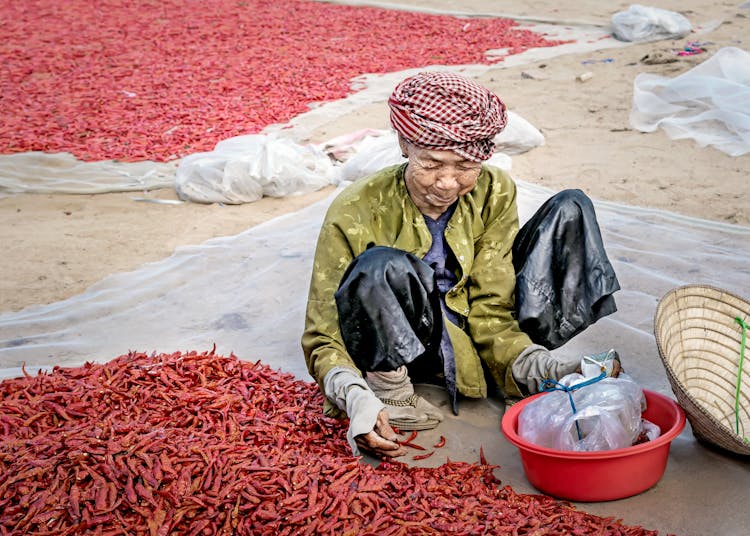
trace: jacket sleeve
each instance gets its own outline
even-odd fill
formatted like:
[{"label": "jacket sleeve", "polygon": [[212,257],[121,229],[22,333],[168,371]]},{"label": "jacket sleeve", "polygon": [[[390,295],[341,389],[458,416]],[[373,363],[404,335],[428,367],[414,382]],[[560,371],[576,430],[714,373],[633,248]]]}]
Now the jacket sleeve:
[{"label": "jacket sleeve", "polygon": [[305,327],[301,342],[308,370],[323,391],[323,381],[327,373],[335,367],[345,367],[353,369],[360,377],[361,375],[345,348],[340,332],[337,309],[334,296],[344,272],[353,259],[354,255],[345,235],[339,225],[326,218],[319,236],[315,254],[306,312]]},{"label": "jacket sleeve", "polygon": [[511,366],[516,357],[532,343],[529,337],[521,331],[515,316],[515,274],[512,258],[512,246],[519,227],[516,199],[516,187],[511,178],[503,173],[499,173],[489,193],[483,211],[484,231],[475,243],[474,260],[467,286],[469,302],[468,329],[480,357],[487,366],[498,385],[510,396],[521,396],[521,392],[513,378]]}]

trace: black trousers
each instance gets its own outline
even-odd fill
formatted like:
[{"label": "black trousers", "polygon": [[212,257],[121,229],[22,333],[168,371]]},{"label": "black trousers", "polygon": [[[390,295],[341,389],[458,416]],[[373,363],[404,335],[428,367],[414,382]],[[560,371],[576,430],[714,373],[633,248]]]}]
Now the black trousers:
[{"label": "black trousers", "polygon": [[[513,258],[516,275],[516,314],[520,327],[536,343],[551,349],[558,347],[599,319],[616,311],[613,293],[621,288],[604,249],[593,205],[581,190],[564,190],[549,199],[519,231],[513,246]],[[374,246],[355,258],[346,271],[335,295],[342,337],[352,359],[363,372],[392,370],[407,364],[414,379],[414,364],[432,360],[431,369],[444,372],[450,390],[452,349],[446,346],[447,335],[442,322],[441,300],[432,268],[412,254],[389,247]],[[444,363],[434,363],[437,354]]]}]

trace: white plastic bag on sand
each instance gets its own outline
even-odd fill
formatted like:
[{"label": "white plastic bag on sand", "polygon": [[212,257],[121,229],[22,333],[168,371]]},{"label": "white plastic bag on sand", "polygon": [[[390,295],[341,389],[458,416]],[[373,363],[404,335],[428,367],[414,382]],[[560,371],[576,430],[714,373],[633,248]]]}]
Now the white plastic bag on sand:
[{"label": "white plastic bag on sand", "polygon": [[690,21],[681,14],[663,9],[634,4],[628,10],[615,13],[611,19],[613,34],[617,39],[624,41],[645,41],[663,39],[675,39],[682,38],[692,30]]},{"label": "white plastic bag on sand", "polygon": [[645,401],[642,388],[628,377],[607,378],[571,392],[577,411],[573,412],[568,392],[552,391],[536,399],[525,406],[519,416],[518,432],[523,439],[543,447],[569,451],[592,451],[609,450],[631,446],[642,430],[641,416]]},{"label": "white plastic bag on sand", "polygon": [[512,111],[508,111],[507,125],[503,131],[497,135],[494,139],[496,146],[494,151],[511,155],[523,153],[538,146],[544,145],[545,141],[544,137],[540,131],[524,118]]},{"label": "white plastic bag on sand", "polygon": [[644,132],[652,132],[661,126],[672,139],[692,138],[701,146],[711,145],[732,156],[739,156],[750,152],[750,54],[736,47],[726,47],[719,50],[714,56],[692,69],[672,79],[648,73],[639,74],[634,81],[633,105],[630,115],[630,122],[633,127]]},{"label": "white plastic bag on sand", "polygon": [[246,135],[232,138],[219,142],[213,151],[190,155],[181,161],[176,174],[176,190],[181,199],[195,202],[237,204],[256,201],[264,196],[277,197],[308,193],[338,182],[338,170],[327,155],[312,145],[302,146],[291,140],[270,135]]},{"label": "white plastic bag on sand", "polygon": [[382,136],[388,132],[383,130],[368,128],[356,131],[347,133],[328,140],[318,147],[335,160],[340,162],[347,161],[357,149],[357,147],[365,138]]},{"label": "white plastic bag on sand", "polygon": [[368,135],[354,145],[351,155],[343,164],[341,170],[341,180],[353,182],[368,175],[386,167],[402,163],[406,161],[402,154],[396,133],[392,131],[381,131],[380,134]]}]

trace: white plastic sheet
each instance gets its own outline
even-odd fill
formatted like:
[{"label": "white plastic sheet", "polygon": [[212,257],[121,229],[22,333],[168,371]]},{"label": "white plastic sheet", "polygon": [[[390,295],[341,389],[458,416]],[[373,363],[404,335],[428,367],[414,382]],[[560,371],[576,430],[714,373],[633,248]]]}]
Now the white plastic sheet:
[{"label": "white plastic sheet", "polygon": [[113,192],[139,191],[173,187],[176,162],[158,163],[146,161],[129,163],[113,161],[83,162],[68,153],[57,153],[28,152],[8,155],[0,155],[0,193],[52,193],[91,194]]},{"label": "white plastic sheet", "polygon": [[[87,361],[106,361],[130,350],[167,352],[210,349],[215,342],[219,353],[235,352],[241,359],[258,360],[308,379],[299,342],[303,327],[305,305],[317,234],[330,198],[297,213],[287,215],[234,236],[214,239],[198,246],[179,248],[171,257],[130,272],[110,276],[79,295],[57,303],[31,307],[19,312],[0,314],[0,375],[17,376],[24,362],[29,372],[58,365],[76,366]],[[616,294],[619,312],[603,319],[557,351],[565,358],[616,347],[628,372],[644,387],[670,393],[665,374],[653,375],[656,350],[653,335],[653,315],[658,298],[674,286],[690,283],[714,284],[744,296],[750,296],[750,228],[708,222],[657,211],[597,202],[596,208],[608,253],[624,289]],[[518,203],[521,218],[524,222],[553,192],[519,181]]]},{"label": "white plastic sheet", "polygon": [[629,120],[633,127],[644,132],[650,132],[662,127],[671,139],[693,138],[700,146],[712,146],[732,156],[739,156],[750,152],[750,54],[736,47],[725,47],[716,52],[714,56],[690,70],[672,79],[648,73],[639,74],[634,81],[633,104]]},{"label": "white plastic sheet", "polygon": [[355,181],[367,175],[385,167],[401,163],[406,161],[402,154],[396,133],[391,131],[380,131],[379,133],[366,136],[358,145],[358,150],[351,155],[341,166],[341,181]]}]

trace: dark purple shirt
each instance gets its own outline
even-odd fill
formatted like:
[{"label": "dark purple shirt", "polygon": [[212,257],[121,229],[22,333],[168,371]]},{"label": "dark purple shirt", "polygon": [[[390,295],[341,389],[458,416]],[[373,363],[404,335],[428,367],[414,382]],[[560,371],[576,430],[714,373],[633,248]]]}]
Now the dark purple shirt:
[{"label": "dark purple shirt", "polygon": [[450,219],[455,211],[457,203],[454,203],[436,220],[424,214],[424,219],[432,238],[432,245],[423,259],[435,272],[436,280],[445,314],[454,324],[458,324],[458,316],[445,306],[445,293],[457,284],[458,279],[456,275],[458,264],[453,253],[448,246],[445,240],[444,234]]}]

